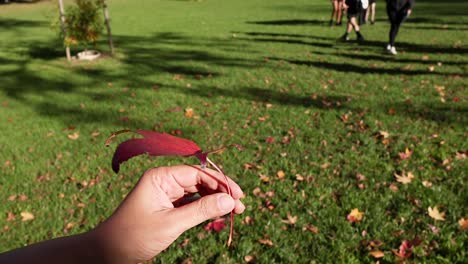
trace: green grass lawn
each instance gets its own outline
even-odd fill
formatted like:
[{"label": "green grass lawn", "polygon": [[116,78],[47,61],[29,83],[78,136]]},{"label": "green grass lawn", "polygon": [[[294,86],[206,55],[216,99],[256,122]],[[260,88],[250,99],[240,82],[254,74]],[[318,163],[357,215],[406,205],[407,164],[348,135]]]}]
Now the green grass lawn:
[{"label": "green grass lawn", "polygon": [[[124,164],[118,176],[111,171],[110,164],[115,145],[106,149],[104,142],[107,136],[119,129],[148,129],[171,133],[180,132],[207,150],[233,143],[244,145],[245,151],[230,150],[214,157],[245,191],[246,212],[235,220],[234,246],[228,249],[225,245],[229,232],[207,233],[201,226],[188,231],[165,252],[155,258],[155,263],[243,263],[246,256],[254,256],[256,263],[355,263],[377,261],[368,254],[378,249],[385,253],[382,262],[393,263],[400,259],[393,253],[404,240],[419,239],[422,243],[415,248],[409,262],[452,263],[467,261],[468,232],[461,229],[458,220],[468,218],[467,161],[468,94],[466,89],[468,22],[466,1],[418,1],[412,16],[402,27],[397,39],[398,57],[384,54],[388,31],[384,1],[378,1],[377,24],[362,26],[365,44],[336,42],[345,27],[327,27],[331,6],[328,0],[248,0],[226,1],[114,0],[109,3],[117,55],[92,62],[66,62],[60,40],[50,27],[51,17],[56,16],[55,1],[32,4],[0,4],[0,252],[50,238],[87,231],[109,216],[148,167],[189,162],[196,163],[196,159],[138,157]],[[346,217],[354,207],[365,213],[361,222],[349,223]],[[436,221],[428,215],[428,207],[435,207],[445,213],[445,221]],[[395,174],[406,175],[411,172],[415,177],[408,185],[396,181]],[[34,220],[22,221],[21,212],[32,212]],[[184,114],[185,108],[193,108],[195,116],[189,119]],[[102,39],[97,48],[106,52],[106,42]],[[399,157],[407,149],[412,153],[409,158]]]}]

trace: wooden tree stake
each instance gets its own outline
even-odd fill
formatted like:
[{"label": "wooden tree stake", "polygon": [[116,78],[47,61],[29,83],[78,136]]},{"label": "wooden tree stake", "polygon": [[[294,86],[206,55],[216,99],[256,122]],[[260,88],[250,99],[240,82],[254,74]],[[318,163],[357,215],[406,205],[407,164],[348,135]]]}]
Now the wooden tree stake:
[{"label": "wooden tree stake", "polygon": [[114,48],[112,36],[109,18],[109,16],[107,2],[106,0],[102,0],[103,7],[105,20],[108,36],[109,46],[112,56],[114,53]]}]

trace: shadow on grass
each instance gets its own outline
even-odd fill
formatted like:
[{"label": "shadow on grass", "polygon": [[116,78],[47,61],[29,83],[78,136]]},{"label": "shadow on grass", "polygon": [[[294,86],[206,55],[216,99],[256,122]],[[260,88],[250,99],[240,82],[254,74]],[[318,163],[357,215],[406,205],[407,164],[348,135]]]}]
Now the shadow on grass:
[{"label": "shadow on grass", "polygon": [[468,107],[459,102],[459,103],[449,105],[441,103],[434,103],[424,102],[417,105],[409,105],[403,102],[401,103],[386,105],[382,106],[382,109],[388,109],[393,108],[395,112],[401,115],[407,116],[413,119],[422,119],[432,121],[438,123],[458,124],[459,125],[464,126],[468,125]]},{"label": "shadow on grass", "polygon": [[299,60],[295,60],[276,58],[269,58],[272,60],[285,61],[292,64],[299,65],[303,65],[325,69],[332,70],[340,72],[366,74],[378,74],[401,75],[455,75],[455,73],[447,73],[431,72],[427,70],[407,70],[400,68],[387,68],[369,67],[347,63],[336,63],[320,61]]},{"label": "shadow on grass", "polygon": [[199,88],[188,89],[178,86],[165,86],[160,83],[162,89],[169,89],[181,93],[190,94],[194,96],[205,97],[209,98],[216,97],[226,97],[246,100],[265,103],[272,103],[282,105],[310,107],[320,109],[334,109],[347,108],[347,103],[351,101],[351,97],[332,95],[320,95],[313,98],[310,96],[298,95],[290,93],[255,87],[226,88],[222,88],[210,86],[203,86],[203,88]]},{"label": "shadow on grass", "polygon": [[[398,48],[402,48],[408,51],[422,53],[430,53],[453,54],[463,54],[463,55],[468,53],[468,49],[463,47],[452,47],[444,46],[424,45],[405,42],[398,42],[398,40],[396,44]],[[362,43],[361,45],[364,46],[383,48],[388,44],[387,41],[373,41],[369,40]]]},{"label": "shadow on grass", "polygon": [[[350,98],[339,96],[328,96],[315,99],[306,96],[255,87],[226,88],[204,87],[188,89],[184,86],[168,85],[152,81],[155,75],[164,74],[182,75],[186,78],[208,77],[212,78],[229,73],[229,69],[239,68],[248,69],[259,67],[276,67],[272,65],[259,63],[259,59],[246,59],[235,52],[253,54],[257,52],[251,45],[236,41],[200,38],[189,38],[183,35],[168,32],[142,37],[116,35],[115,41],[123,58],[109,60],[108,64],[118,63],[118,66],[103,67],[86,64],[67,65],[64,60],[63,50],[58,41],[21,43],[27,50],[21,49],[12,52],[22,52],[11,58],[0,54],[0,61],[4,67],[0,68],[0,73],[3,77],[0,89],[5,95],[34,109],[38,114],[55,118],[67,124],[88,123],[110,124],[118,126],[131,125],[138,127],[146,127],[148,122],[142,119],[131,120],[118,113],[112,107],[121,102],[121,96],[129,96],[105,89],[105,84],[110,81],[124,83],[143,89],[150,89],[155,86],[194,96],[206,97],[221,96],[263,102],[270,102],[284,105],[310,107],[322,109],[343,108],[353,109],[348,103]],[[408,75],[429,74],[425,71],[403,71],[399,69],[384,69],[364,67],[360,65],[294,60],[283,60],[291,63],[346,72],[385,74],[404,74]],[[277,33],[249,32],[245,34],[272,36],[265,39],[245,39],[255,42],[261,41],[318,46],[324,48],[330,48],[333,44],[311,42],[299,40],[275,39]],[[84,108],[77,102],[71,104],[64,99],[69,95],[81,96],[92,102],[108,102],[98,109]],[[7,49],[19,44],[13,41],[0,43],[0,48]],[[41,25],[31,21],[20,21],[23,27],[36,27]],[[278,37],[303,37],[300,35],[283,35],[279,33]],[[47,70],[37,69],[38,64],[46,66]],[[380,41],[368,45],[383,45]],[[418,46],[407,44],[408,47],[418,48]],[[321,39],[312,35],[308,38]],[[451,52],[461,52],[464,50],[455,50]],[[228,69],[221,73],[219,69]],[[69,102],[76,99],[68,98]],[[19,22],[15,20],[11,24]],[[439,111],[444,112],[446,108]]]},{"label": "shadow on grass", "polygon": [[305,25],[325,25],[326,21],[311,19],[286,19],[284,20],[277,20],[257,21],[248,21],[245,23],[250,24],[265,25],[280,26],[284,26]]}]

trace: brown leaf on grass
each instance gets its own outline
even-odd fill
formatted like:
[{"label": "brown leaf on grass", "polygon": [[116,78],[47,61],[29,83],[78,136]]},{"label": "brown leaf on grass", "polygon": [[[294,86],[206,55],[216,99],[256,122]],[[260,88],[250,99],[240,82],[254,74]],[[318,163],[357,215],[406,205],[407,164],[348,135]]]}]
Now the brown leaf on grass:
[{"label": "brown leaf on grass", "polygon": [[245,257],[244,255],[244,261],[248,263],[251,263],[255,261],[255,257],[250,255],[246,255]]},{"label": "brown leaf on grass", "polygon": [[7,217],[6,221],[9,222],[16,220],[16,218],[13,212],[11,212],[11,211],[7,213]]},{"label": "brown leaf on grass", "polygon": [[375,250],[373,251],[372,251],[368,254],[370,255],[374,258],[383,258],[385,254],[383,254],[385,253],[379,250]]},{"label": "brown leaf on grass", "polygon": [[100,132],[96,131],[92,132],[91,135],[92,137],[96,137],[100,135]]},{"label": "brown leaf on grass", "polygon": [[265,140],[266,143],[271,144],[275,142],[275,138],[274,138],[270,136],[268,136]]},{"label": "brown leaf on grass", "polygon": [[362,220],[364,212],[360,212],[358,208],[355,208],[351,210],[351,211],[347,216],[347,220],[352,223],[360,222]]},{"label": "brown leaf on grass", "polygon": [[405,240],[404,240],[400,246],[398,251],[394,249],[392,249],[393,253],[400,258],[405,259],[406,259],[412,256],[413,250],[414,247],[419,245],[422,242],[417,238],[416,238],[411,241]]},{"label": "brown leaf on grass", "polygon": [[73,134],[70,134],[66,136],[71,140],[77,140],[79,137],[80,136],[78,132],[74,132]]},{"label": "brown leaf on grass", "polygon": [[458,152],[457,150],[455,158],[457,159],[455,160],[460,160],[468,158],[467,157],[467,152]]},{"label": "brown leaf on grass", "polygon": [[445,221],[444,215],[445,217],[445,212],[439,212],[437,206],[432,207],[434,208],[428,207],[428,213],[430,217],[438,221]]},{"label": "brown leaf on grass", "polygon": [[376,248],[382,246],[384,243],[382,241],[375,239],[373,241],[372,239],[369,243],[369,246],[373,248]]},{"label": "brown leaf on grass", "polygon": [[277,178],[280,179],[280,180],[285,178],[285,174],[284,171],[280,170],[277,172]]},{"label": "brown leaf on grass", "polygon": [[11,195],[6,199],[9,201],[15,201],[17,197],[17,195]]},{"label": "brown leaf on grass", "polygon": [[431,231],[435,234],[439,234],[440,230],[438,227],[428,224],[427,226],[428,226]]},{"label": "brown leaf on grass", "polygon": [[414,175],[410,172],[406,172],[408,173],[403,172],[402,175],[399,175],[395,173],[394,175],[397,181],[403,184],[407,184],[411,183],[414,178]]},{"label": "brown leaf on grass", "polygon": [[262,239],[258,239],[258,242],[264,245],[271,246],[275,245],[274,244],[268,237],[266,237]]},{"label": "brown leaf on grass", "polygon": [[22,212],[20,214],[22,218],[22,221],[29,221],[34,219],[34,215],[30,212],[26,211]]},{"label": "brown leaf on grass", "polygon": [[194,114],[194,110],[191,108],[185,108],[184,112],[184,116],[188,118],[192,118]]},{"label": "brown leaf on grass", "polygon": [[284,220],[280,220],[284,223],[292,225],[296,224],[298,219],[298,216],[292,216],[288,211],[287,215],[287,219]]},{"label": "brown leaf on grass", "polygon": [[6,167],[8,167],[12,165],[12,162],[10,160],[6,160],[8,161],[5,161],[3,166]]},{"label": "brown leaf on grass", "polygon": [[399,189],[397,185],[393,183],[391,183],[389,187],[392,192],[397,192]]},{"label": "brown leaf on grass", "polygon": [[384,139],[385,139],[389,138],[390,134],[386,131],[379,131],[379,136],[383,138]]},{"label": "brown leaf on grass", "polygon": [[422,184],[423,186],[428,188],[432,187],[432,182],[428,181],[423,181]]},{"label": "brown leaf on grass", "polygon": [[460,227],[460,229],[464,230],[468,230],[468,220],[463,218],[461,218],[458,222],[458,223]]},{"label": "brown leaf on grass", "polygon": [[398,153],[400,160],[404,160],[409,159],[412,155],[413,151],[412,151],[407,148],[406,148],[404,152],[400,152]]},{"label": "brown leaf on grass", "polygon": [[247,216],[242,220],[242,223],[246,225],[250,225],[253,224],[253,219],[251,218],[253,217]]},{"label": "brown leaf on grass", "polygon": [[261,181],[266,183],[270,181],[270,178],[268,176],[261,173],[259,173],[259,176]]},{"label": "brown leaf on grass", "polygon": [[317,234],[319,231],[318,227],[317,227],[313,225],[306,225],[308,226],[304,226],[302,229],[303,231],[307,231],[306,230],[311,232]]}]

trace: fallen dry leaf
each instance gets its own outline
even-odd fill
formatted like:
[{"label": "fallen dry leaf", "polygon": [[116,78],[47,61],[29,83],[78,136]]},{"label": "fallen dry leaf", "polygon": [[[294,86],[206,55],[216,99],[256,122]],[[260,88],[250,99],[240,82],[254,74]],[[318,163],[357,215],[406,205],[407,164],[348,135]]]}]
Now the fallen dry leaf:
[{"label": "fallen dry leaf", "polygon": [[268,238],[263,238],[265,239],[259,239],[258,242],[264,245],[271,246],[273,246],[274,245],[272,241]]},{"label": "fallen dry leaf", "polygon": [[405,259],[406,259],[412,256],[413,250],[414,247],[419,245],[422,242],[417,238],[416,238],[411,241],[405,240],[404,240],[400,246],[398,251],[393,249],[393,253],[400,258]]},{"label": "fallen dry leaf", "polygon": [[386,131],[379,131],[379,135],[385,139],[389,138],[390,134]]},{"label": "fallen dry leaf", "polygon": [[79,137],[80,136],[78,132],[74,132],[73,134],[70,134],[66,136],[71,140],[77,140]]},{"label": "fallen dry leaf", "polygon": [[250,263],[254,262],[255,258],[255,257],[250,255],[246,255],[244,258],[244,261],[248,263]]},{"label": "fallen dry leaf", "polygon": [[34,215],[30,212],[26,211],[22,212],[20,214],[22,218],[22,221],[29,221],[34,219]]},{"label": "fallen dry leaf", "polygon": [[413,152],[407,148],[406,148],[404,152],[400,152],[398,153],[400,158],[400,160],[405,160],[410,158]]},{"label": "fallen dry leaf", "polygon": [[296,216],[292,216],[288,211],[287,215],[287,219],[281,221],[284,223],[288,224],[293,225],[297,223],[298,217]]},{"label": "fallen dry leaf", "polygon": [[347,220],[352,223],[359,222],[362,220],[364,212],[360,212],[359,209],[355,208],[354,209],[353,208],[349,214],[348,213]]},{"label": "fallen dry leaf", "polygon": [[304,231],[308,230],[309,231],[313,233],[317,234],[319,231],[318,227],[317,227],[313,225],[309,225],[305,226],[301,229]]},{"label": "fallen dry leaf", "polygon": [[191,108],[186,108],[184,112],[184,116],[188,118],[192,118],[194,114],[194,110]]},{"label": "fallen dry leaf", "polygon": [[6,221],[9,222],[14,221],[16,218],[13,212],[11,212],[11,211],[7,213],[7,217]]},{"label": "fallen dry leaf", "polygon": [[404,173],[403,171],[402,175],[399,175],[395,173],[394,175],[397,181],[403,184],[407,184],[411,183],[414,178],[414,175],[410,172]]},{"label": "fallen dry leaf", "polygon": [[428,213],[430,217],[436,220],[441,221],[445,221],[444,215],[445,217],[445,212],[439,212],[437,206],[432,207],[434,208],[428,207]]},{"label": "fallen dry leaf", "polygon": [[428,181],[423,181],[422,184],[423,186],[428,188],[432,187],[432,182]]},{"label": "fallen dry leaf", "polygon": [[285,178],[285,174],[284,171],[280,170],[277,172],[277,175],[278,179],[284,179]]},{"label": "fallen dry leaf", "polygon": [[375,250],[369,253],[373,258],[383,258],[384,256],[384,252],[383,252],[379,250]]},{"label": "fallen dry leaf", "polygon": [[461,229],[464,230],[468,230],[468,220],[463,218],[461,218],[458,222]]},{"label": "fallen dry leaf", "polygon": [[428,224],[429,229],[435,234],[439,234],[440,230],[438,227]]}]

